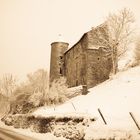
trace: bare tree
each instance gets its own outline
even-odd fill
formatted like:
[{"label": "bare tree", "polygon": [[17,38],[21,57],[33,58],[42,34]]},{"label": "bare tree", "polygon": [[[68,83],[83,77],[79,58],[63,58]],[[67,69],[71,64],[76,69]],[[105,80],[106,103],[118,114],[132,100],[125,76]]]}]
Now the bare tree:
[{"label": "bare tree", "polygon": [[[40,69],[38,70],[32,74],[32,73],[27,75],[29,82],[30,87],[33,89],[33,97],[37,97],[37,98],[39,97],[41,101],[44,101],[44,103],[47,97],[47,95],[49,91],[49,85],[48,72],[43,69]],[[42,100],[41,98],[42,95]]]},{"label": "bare tree", "polygon": [[135,65],[139,65],[140,63],[140,38],[138,38],[136,42],[135,51],[134,49],[135,61]]},{"label": "bare tree", "polygon": [[48,87],[49,83],[48,76],[48,72],[46,70],[42,69],[38,69],[38,70],[34,72],[27,75],[28,80],[23,83],[20,84],[16,89],[14,93],[14,98],[11,103],[10,113],[12,114],[17,113],[26,113],[32,111],[32,109],[45,104],[46,96],[47,93],[48,95]]},{"label": "bare tree", "polygon": [[16,86],[17,79],[11,74],[7,74],[3,75],[2,79],[0,81],[0,90],[1,94],[2,94],[7,97],[11,97],[13,92],[14,92],[15,89],[17,85]]},{"label": "bare tree", "polygon": [[110,47],[112,51],[112,61],[113,65],[112,72],[114,74],[116,74],[117,71],[118,59],[126,52],[128,44],[132,41],[132,37],[134,30],[132,26],[134,22],[134,18],[133,14],[129,9],[125,8],[121,10],[114,14],[109,14],[109,16],[107,18],[105,23],[99,27],[99,28],[96,32],[96,34],[98,45],[102,45],[108,47]]},{"label": "bare tree", "polygon": [[17,78],[15,77],[11,74],[5,74],[0,80],[0,94],[1,94],[0,96],[3,97],[0,101],[1,103],[2,106],[3,104],[3,109],[0,109],[0,114],[1,112],[4,116],[6,114],[11,110],[10,103],[13,98],[13,94],[17,86]]}]

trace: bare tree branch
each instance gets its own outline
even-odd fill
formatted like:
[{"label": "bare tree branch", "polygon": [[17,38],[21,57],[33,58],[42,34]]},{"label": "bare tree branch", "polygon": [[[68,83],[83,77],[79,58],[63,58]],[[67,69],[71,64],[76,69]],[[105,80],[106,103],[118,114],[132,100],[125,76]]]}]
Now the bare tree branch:
[{"label": "bare tree branch", "polygon": [[[117,12],[119,13],[111,14],[111,12],[107,18],[106,17],[106,21],[103,26],[98,27],[101,29],[96,30],[95,34],[95,38],[98,45],[101,45],[106,47],[110,47],[112,51],[112,56],[114,75],[116,72],[118,60],[126,51],[129,43],[131,43],[133,32],[134,34],[134,30],[132,29],[132,25],[134,22],[134,18],[133,14],[129,9],[125,8],[120,11]],[[104,33],[103,31],[104,29]],[[106,37],[105,35],[106,33]]]},{"label": "bare tree branch", "polygon": [[16,85],[17,79],[11,74],[7,74],[3,75],[2,79],[0,81],[0,90],[1,94],[2,94],[7,97],[10,97],[14,91],[16,87]]}]

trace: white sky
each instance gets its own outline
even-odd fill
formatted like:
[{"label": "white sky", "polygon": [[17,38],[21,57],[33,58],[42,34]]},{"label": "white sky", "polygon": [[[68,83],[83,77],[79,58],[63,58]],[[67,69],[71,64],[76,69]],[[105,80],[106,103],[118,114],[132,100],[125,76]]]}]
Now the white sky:
[{"label": "white sky", "polygon": [[63,41],[70,43],[70,46],[78,41],[79,38],[92,27],[98,25],[102,23],[109,12],[114,12],[124,7],[129,7],[134,14],[138,25],[140,25],[140,4],[139,0],[0,0],[0,75],[7,73],[11,73],[24,77],[27,73],[32,72],[40,68],[49,69],[50,57],[50,46],[51,42],[58,40],[58,35],[62,33]]}]

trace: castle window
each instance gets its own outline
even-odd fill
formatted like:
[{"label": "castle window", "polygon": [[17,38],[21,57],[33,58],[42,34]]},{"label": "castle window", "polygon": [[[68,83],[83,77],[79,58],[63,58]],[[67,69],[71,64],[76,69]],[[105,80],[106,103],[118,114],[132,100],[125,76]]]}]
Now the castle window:
[{"label": "castle window", "polygon": [[76,80],[76,86],[78,86],[78,80]]},{"label": "castle window", "polygon": [[60,74],[62,74],[62,69],[60,67]]},{"label": "castle window", "polygon": [[60,56],[60,59],[63,59],[63,56]]}]

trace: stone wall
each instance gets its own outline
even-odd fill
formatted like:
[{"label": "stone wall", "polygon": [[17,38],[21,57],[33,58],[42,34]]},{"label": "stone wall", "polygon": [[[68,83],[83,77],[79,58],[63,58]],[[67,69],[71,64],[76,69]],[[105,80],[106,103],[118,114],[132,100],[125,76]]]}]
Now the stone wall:
[{"label": "stone wall", "polygon": [[[52,52],[52,58],[51,71],[50,76],[51,74],[51,79],[56,79],[61,76],[65,76],[67,80],[68,87],[72,87],[80,85],[86,85],[89,87],[87,88],[92,87],[104,81],[109,78],[110,73],[112,69],[112,64],[111,51],[110,47],[106,42],[108,41],[107,26],[104,24],[101,25],[95,28],[84,34],[78,42],[72,47],[64,53],[64,51],[62,51],[60,46],[64,46],[64,48],[68,45],[66,44],[58,43],[52,44],[52,48],[54,52],[53,54]],[[62,62],[58,59],[63,56],[62,61]],[[62,69],[62,74],[60,74],[60,69]],[[106,40],[105,42],[103,41]]]},{"label": "stone wall", "polygon": [[109,77],[109,76],[112,69],[112,60],[110,52],[110,49],[108,48],[104,48],[100,47],[99,49],[88,49],[87,52],[87,84],[88,88],[95,86],[100,83],[110,78]]},{"label": "stone wall", "polygon": [[87,84],[88,88],[91,87],[95,86],[100,83],[110,78],[109,77],[109,76],[112,69],[112,58],[111,49],[109,45],[107,44],[108,40],[107,26],[104,24],[101,25],[97,27],[92,29],[91,31],[87,32],[87,49],[86,53],[87,73]]},{"label": "stone wall", "polygon": [[68,84],[70,87],[74,86],[83,85],[87,85],[88,87],[89,88],[94,86],[108,79],[111,71],[112,69],[112,65],[111,50],[108,46],[108,45],[102,43],[102,41],[99,41],[98,34],[95,34],[98,32],[103,33],[102,37],[104,37],[107,41],[106,30],[106,26],[104,27],[100,26],[84,34],[80,40],[70,49],[64,54],[64,62],[65,66],[64,68],[65,72],[64,73],[67,79]]},{"label": "stone wall", "polygon": [[86,84],[85,77],[86,70],[85,67],[85,55],[83,46],[81,41],[80,41],[69,50],[65,53],[64,57],[64,61],[65,67],[64,65],[65,72],[64,72],[67,79],[67,82],[70,87],[75,86]]}]

